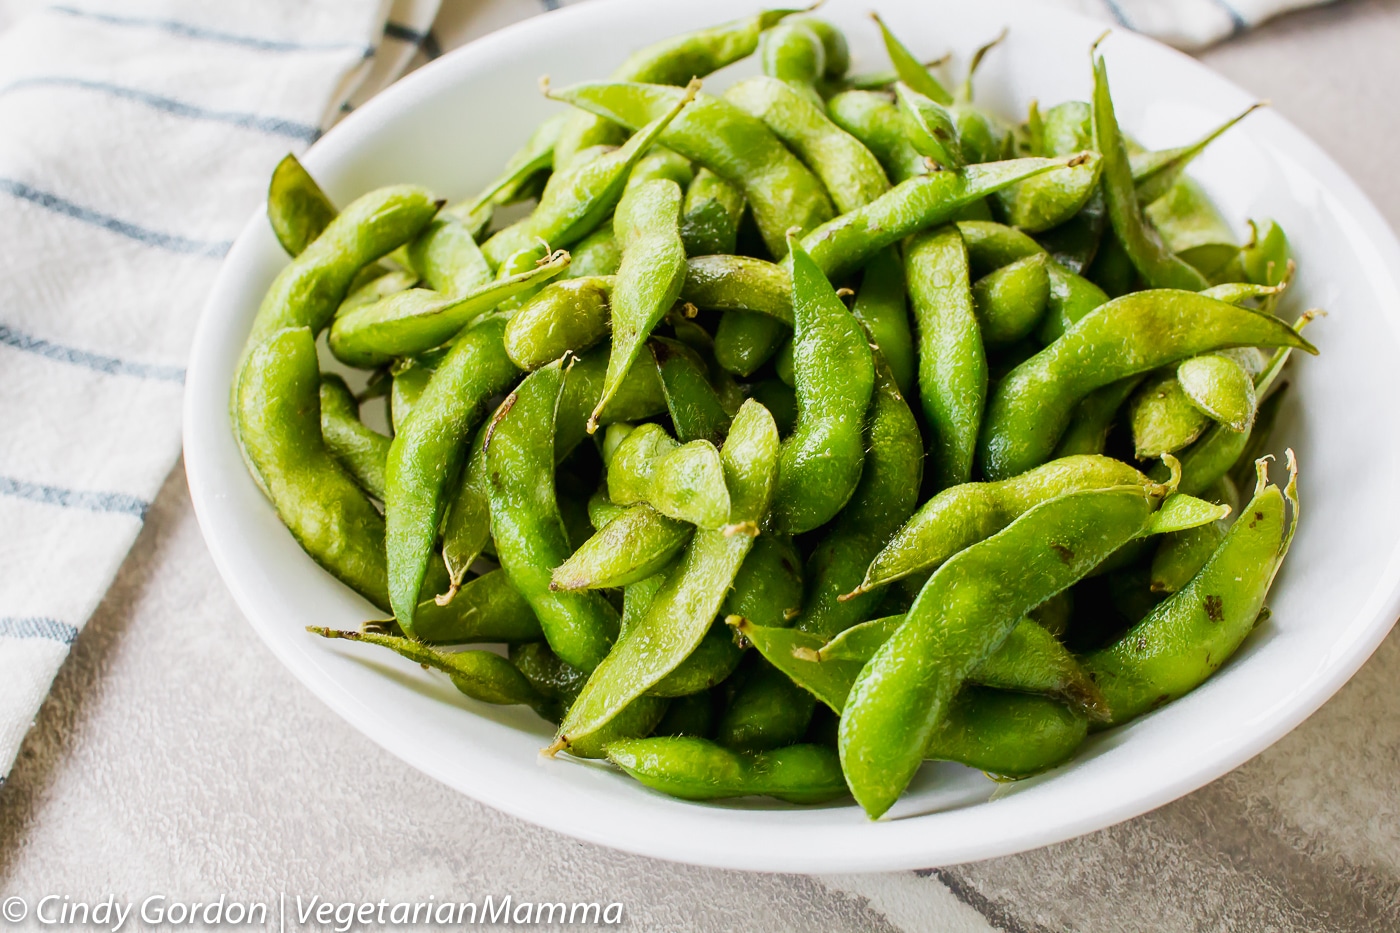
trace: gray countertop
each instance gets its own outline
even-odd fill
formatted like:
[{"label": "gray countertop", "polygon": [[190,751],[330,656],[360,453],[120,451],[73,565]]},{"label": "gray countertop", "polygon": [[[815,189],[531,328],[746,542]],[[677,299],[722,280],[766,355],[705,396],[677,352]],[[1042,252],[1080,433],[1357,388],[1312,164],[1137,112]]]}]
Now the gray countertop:
[{"label": "gray countertop", "polygon": [[[1400,930],[1400,641],[1394,634],[1346,687],[1300,728],[1244,767],[1179,801],[1111,829],[1022,855],[923,873],[834,878],[744,874],[661,863],[580,843],[485,808],[414,771],[367,740],[297,684],[253,634],[217,576],[195,523],[181,469],[170,477],[112,590],[76,643],[0,797],[0,896],[138,899],[159,892],[178,899],[310,897],[355,901],[428,897],[623,902],[626,928],[640,930],[1278,930]],[[1320,143],[1353,175],[1393,225],[1400,226],[1400,105],[1400,3],[1369,0],[1295,14],[1202,55],[1205,62],[1261,96]]]}]

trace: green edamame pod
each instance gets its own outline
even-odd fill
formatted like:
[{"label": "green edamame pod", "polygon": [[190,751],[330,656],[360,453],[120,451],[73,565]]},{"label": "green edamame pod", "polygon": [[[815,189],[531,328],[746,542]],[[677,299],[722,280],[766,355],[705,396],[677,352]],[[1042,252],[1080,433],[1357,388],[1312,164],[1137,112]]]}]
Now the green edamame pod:
[{"label": "green edamame pod", "polygon": [[[1001,644],[1028,610],[1091,572],[1104,558],[1141,533],[1157,502],[1140,486],[1074,493],[1039,505],[990,538],[964,550],[942,565],[921,591],[903,624],[861,671],[845,704],[838,738],[842,767],[855,798],[872,818],[882,815],[903,791],[917,769],[934,732],[963,680]],[[998,571],[1015,560],[1018,573],[1008,576]]]},{"label": "green edamame pod", "polygon": [[919,336],[919,390],[924,416],[930,428],[930,468],[938,486],[944,489],[970,480],[988,382],[987,362],[969,281],[968,256],[958,229],[952,225],[914,235],[906,248],[906,274],[909,293]]},{"label": "green edamame pod", "polygon": [[925,751],[925,759],[954,761],[1002,778],[1022,778],[1046,770],[1067,760],[1087,736],[1088,720],[1051,699],[976,687],[964,687],[953,700],[946,716],[937,725]]},{"label": "green edamame pod", "polygon": [[1248,281],[1260,285],[1275,286],[1283,284],[1288,280],[1292,261],[1290,245],[1282,228],[1275,221],[1269,220],[1262,233],[1254,222],[1250,221],[1251,233],[1250,242],[1240,251],[1241,268]]},{"label": "green edamame pod", "polygon": [[1152,593],[1170,594],[1177,592],[1190,581],[1214,553],[1227,534],[1231,524],[1223,518],[1209,524],[1165,535],[1153,556],[1150,568],[1149,587]]},{"label": "green edamame pod", "polygon": [[[721,99],[700,93],[662,134],[659,142],[742,188],[770,254],[780,258],[786,253],[785,232],[794,226],[805,233],[833,216],[833,207],[819,180],[762,122]],[[584,83],[554,93],[556,98],[630,128],[641,126],[674,105],[681,90],[654,84]]]},{"label": "green edamame pod", "polygon": [[394,186],[373,191],[353,201],[277,276],[260,305],[243,352],[244,359],[273,334],[286,328],[308,327],[316,334],[328,324],[360,270],[413,238],[430,222],[440,205],[426,190],[415,186]]},{"label": "green edamame pod", "polygon": [[789,627],[801,612],[803,600],[802,558],[789,537],[765,533],[757,538],[736,575],[732,588],[726,597],[720,612],[721,617],[740,616],[760,625],[779,627]]},{"label": "green edamame pod", "polygon": [[1210,424],[1210,417],[1191,404],[1176,377],[1170,373],[1161,373],[1145,381],[1128,403],[1128,418],[1132,429],[1135,453],[1139,460],[1155,460],[1164,454],[1179,451],[1198,438]]},{"label": "green edamame pod", "polygon": [[466,453],[466,464],[447,504],[442,533],[442,554],[449,579],[449,590],[437,598],[445,601],[452,600],[472,564],[491,544],[490,506],[486,480],[485,440],[490,423],[481,426],[473,437]]},{"label": "green edamame pod", "polygon": [[[556,459],[561,460],[587,436],[586,423],[601,396],[610,352],[605,345],[586,352],[569,366],[556,421]],[[666,411],[666,404],[658,375],[654,366],[634,366],[629,370],[600,420],[599,425],[645,420]]]},{"label": "green edamame pod", "polygon": [[1185,360],[1177,366],[1176,376],[1183,394],[1202,412],[1214,420],[1237,432],[1245,431],[1252,425],[1257,409],[1257,399],[1253,378],[1236,360],[1225,354],[1207,354]]},{"label": "green edamame pod", "polygon": [[1100,55],[1094,61],[1093,121],[1096,147],[1102,155],[1103,190],[1112,228],[1131,262],[1151,288],[1175,288],[1196,292],[1210,285],[1199,271],[1167,250],[1145,219],[1137,199],[1127,150],[1115,116],[1104,60]]},{"label": "green edamame pod", "polygon": [[[1249,444],[1253,431],[1237,432],[1218,424],[1211,427],[1199,440],[1184,451],[1181,456],[1182,476],[1179,491],[1193,495],[1199,494],[1210,487],[1235,466],[1241,454]],[[1283,347],[1274,353],[1265,369],[1255,377],[1256,397],[1265,397],[1291,357],[1292,347]],[[1314,319],[1316,312],[1303,313],[1293,327],[1299,333]],[[1309,343],[1307,348],[1316,353]]]},{"label": "green edamame pod", "polygon": [[391,439],[366,426],[359,418],[359,404],[342,378],[333,374],[322,374],[319,392],[321,431],[327,449],[367,493],[383,502],[385,494],[385,465]]},{"label": "green edamame pod", "polygon": [[693,257],[735,253],[739,226],[745,204],[743,191],[737,186],[721,178],[706,168],[700,168],[686,190],[680,228],[687,255]]},{"label": "green edamame pod", "polygon": [[438,363],[438,359],[408,361],[392,367],[392,383],[388,397],[391,426],[396,430],[407,422],[409,416],[431,378],[434,369]]},{"label": "green edamame pod", "polygon": [[886,96],[862,90],[853,90],[837,94],[827,101],[828,114],[833,122],[856,138],[875,155],[891,180],[897,184],[929,171],[926,159],[915,148],[909,138],[909,129],[905,116]]},{"label": "green edamame pod", "polygon": [[1045,314],[1050,292],[1047,258],[1044,253],[1024,258],[994,271],[976,282],[972,288],[973,302],[984,343],[987,348],[1006,348],[1030,335]]},{"label": "green edamame pod", "polygon": [[673,181],[685,191],[694,180],[695,170],[689,161],[675,152],[660,146],[653,146],[649,152],[639,160],[628,176],[626,184],[630,187],[644,182],[663,178]]},{"label": "green edamame pod", "polygon": [[441,604],[434,600],[424,600],[415,612],[414,639],[430,645],[451,645],[473,643],[498,643],[517,644],[538,641],[544,637],[538,621],[528,603],[512,585],[504,571],[494,569],[463,584],[449,603]]},{"label": "green edamame pod", "polygon": [[679,298],[703,310],[740,310],[757,312],[791,326],[793,322],[791,278],[781,265],[744,256],[712,255],[689,258],[686,264],[686,275]]},{"label": "green edamame pod", "polygon": [[881,32],[883,41],[899,79],[914,90],[937,103],[945,105],[952,104],[954,100],[953,95],[930,73],[924,63],[910,52],[906,46],[890,31],[878,14],[871,13],[871,17],[875,20]]},{"label": "green edamame pod", "polygon": [[798,422],[782,446],[782,464],[773,506],[775,526],[789,533],[802,533],[826,524],[846,503],[858,484],[865,453],[862,434],[863,419],[875,381],[871,352],[864,332],[794,235],[789,242],[795,326],[793,343],[795,388],[798,402]]},{"label": "green edamame pod", "polygon": [[900,392],[907,394],[913,391],[916,371],[915,351],[907,306],[904,268],[897,249],[889,248],[875,255],[867,264],[851,310],[882,354]]},{"label": "green edamame pod", "polygon": [[[720,528],[730,521],[730,502],[720,455],[712,443],[700,440],[677,446],[657,425],[643,425],[631,434],[619,447],[609,462],[608,493],[613,502],[625,506],[645,501],[663,515],[710,529]],[[652,448],[653,432],[659,432],[663,442]]]},{"label": "green edamame pod", "polygon": [[[634,52],[612,75],[613,80],[681,85],[695,77],[704,77],[725,66],[753,54],[763,33],[797,10],[766,10],[754,15],[717,26],[671,37]],[[615,124],[606,119],[586,113],[569,114],[555,147],[555,170],[566,168],[581,149],[599,143],[619,142],[619,131]]]},{"label": "green edamame pod", "polygon": [[[753,625],[745,620],[731,620],[739,634],[773,665],[833,711],[842,712],[850,690],[863,667],[905,622],[904,614],[859,623],[823,645],[822,637],[798,630],[776,629]],[[968,677],[970,683],[1022,692],[1043,694],[1071,704],[1078,714],[1101,721],[1108,718],[1108,707],[1101,693],[1068,650],[1037,623],[1027,618],[1018,622],[1007,637]]]},{"label": "green edamame pod", "polygon": [[[874,595],[841,598],[861,584],[870,563],[917,506],[923,471],[923,444],[915,418],[880,354],[876,356],[876,384],[866,419],[866,453],[860,484],[822,542],[816,546],[807,562],[808,591],[805,610],[796,625],[803,630],[829,638],[870,616],[876,609],[881,597]],[[755,618],[757,624],[769,624]]]},{"label": "green edamame pod", "polygon": [[1091,312],[1109,300],[1108,295],[1091,281],[1067,269],[1056,260],[1048,260],[1046,265],[1049,287],[1046,312],[1036,336],[1041,345],[1047,345],[1062,336],[1065,331]]},{"label": "green edamame pod", "polygon": [[460,296],[445,296],[435,291],[418,288],[400,292],[337,317],[332,326],[328,343],[336,357],[351,366],[374,367],[398,357],[413,356],[441,346],[474,320],[511,298],[541,286],[564,271],[570,263],[570,254],[561,251],[546,258],[526,271],[493,281]]},{"label": "green edamame pod", "polygon": [[375,302],[411,288],[420,281],[416,273],[405,270],[381,271],[377,265],[368,268],[380,272],[361,285],[353,285],[350,292],[337,308],[334,316],[338,317],[355,309]]},{"label": "green edamame pod", "polygon": [[774,317],[759,313],[732,309],[723,313],[716,329],[714,341],[717,361],[724,370],[739,376],[749,376],[770,359],[790,333],[790,328]]},{"label": "green edamame pod", "polygon": [[648,690],[647,696],[672,697],[683,697],[706,691],[726,681],[739,665],[744,655],[743,649],[736,645],[727,627],[721,622],[715,622],[694,651],[682,662]]},{"label": "green edamame pod", "polygon": [[662,515],[643,502],[626,508],[585,542],[565,561],[553,571],[550,587],[557,590],[595,589],[626,586],[651,576],[664,568],[689,540],[694,530],[691,525]]},{"label": "green edamame pod", "polygon": [[610,329],[609,301],[614,281],[612,276],[590,276],[564,279],[550,283],[527,301],[512,315],[504,333],[505,350],[515,365],[526,371],[532,371],[569,353],[581,354],[607,337]]},{"label": "green edamame pod", "polygon": [[1091,391],[1118,380],[1205,352],[1239,346],[1299,347],[1315,353],[1315,348],[1280,320],[1190,292],[1164,289],[1135,293],[1108,302],[1082,319],[1062,337],[1011,372],[998,386],[990,399],[978,449],[984,473],[993,480],[1015,475],[1045,461],[1063,432],[1075,405]]},{"label": "green edamame pod", "polygon": [[568,663],[585,671],[593,669],[606,655],[619,627],[617,613],[599,593],[554,591],[549,586],[553,569],[563,563],[571,552],[559,514],[554,485],[555,446],[553,424],[564,377],[558,362],[535,371],[525,378],[498,408],[485,438],[486,481],[490,503],[491,531],[502,568],[536,613],[552,650]]},{"label": "green edamame pod", "polygon": [[1266,104],[1256,102],[1239,114],[1229,119],[1190,145],[1163,150],[1130,152],[1129,157],[1136,194],[1140,203],[1146,206],[1161,197],[1177,182],[1187,165],[1213,142],[1245,117]]},{"label": "green edamame pod", "polygon": [[1166,249],[1193,267],[1211,282],[1239,276],[1226,270],[1239,258],[1240,246],[1229,223],[1201,186],[1189,177],[1181,177],[1162,197],[1148,205],[1144,212]]},{"label": "green edamame pod", "polygon": [[329,572],[383,610],[389,607],[383,518],[349,474],[333,459],[322,438],[319,395],[320,377],[313,332],[305,327],[280,330],[250,351],[236,385],[234,412],[246,461],[283,522],[305,551]]},{"label": "green edamame pod", "polygon": [[768,511],[776,479],[780,445],[771,416],[758,404],[749,400],[737,414],[722,452],[731,503],[731,527],[721,530],[698,529],[674,570],[670,573],[641,620],[629,630],[593,675],[561,725],[556,746],[562,747],[601,728],[625,706],[676,668],[699,644],[712,624],[726,593],[752,544],[757,525]]},{"label": "green edamame pod", "polygon": [[489,320],[464,331],[435,370],[408,419],[399,425],[390,447],[385,470],[385,512],[391,604],[399,623],[409,635],[414,635],[414,614],[452,485],[459,474],[470,434],[480,421],[491,398],[508,389],[519,372],[507,356],[501,342],[505,324],[500,320]]},{"label": "green edamame pod", "polygon": [[[1102,161],[1092,161],[1046,173],[999,191],[995,196],[996,205],[1008,223],[1029,233],[1042,233],[1072,220],[1085,206],[1097,190],[1102,168]],[[1047,155],[1059,155],[1061,152],[1048,152]]]},{"label": "green edamame pod", "polygon": [[[1290,455],[1290,479],[1285,491],[1268,484],[1263,460],[1259,466],[1259,482],[1254,495],[1206,565],[1186,585],[1160,604],[1115,643],[1086,657],[1083,663],[1107,697],[1115,726],[1191,691],[1227,661],[1254,627],[1269,589],[1297,528],[1296,467]],[[1285,497],[1292,503],[1293,518],[1290,526],[1287,521]]]},{"label": "green edamame pod", "polygon": [[742,81],[725,91],[725,99],[750,115],[761,120],[820,178],[837,210],[842,213],[867,204],[889,190],[889,182],[877,158],[856,138],[830,121],[821,105],[781,80],[763,75]]},{"label": "green edamame pod", "polygon": [[621,249],[617,243],[611,223],[606,223],[575,245],[571,252],[572,262],[561,278],[567,279],[589,276],[614,276],[621,263]]},{"label": "green edamame pod", "polygon": [[511,646],[508,655],[510,663],[515,666],[536,690],[552,699],[567,703],[577,696],[587,678],[587,674],[565,663],[555,655],[546,642],[540,640]]},{"label": "green edamame pod", "polygon": [[720,719],[716,739],[722,746],[741,751],[764,751],[794,744],[803,738],[815,707],[815,699],[809,692],[794,684],[788,676],[758,656],[753,658],[755,664]]},{"label": "green edamame pod", "polygon": [[1113,429],[1113,419],[1141,383],[1142,375],[1131,375],[1125,380],[1112,382],[1086,395],[1075,407],[1068,426],[1054,450],[1057,459],[1082,454],[1101,454],[1109,441],[1109,431]]},{"label": "green edamame pod", "polygon": [[966,483],[943,490],[919,508],[872,561],[856,594],[915,573],[931,570],[964,549],[998,532],[1024,513],[1043,502],[1075,492],[1131,485],[1154,488],[1152,481],[1127,464],[1109,457],[1089,455],[1062,458],[1001,482]]},{"label": "green edamame pod", "polygon": [[290,256],[296,257],[321,234],[337,214],[334,205],[293,154],[288,154],[279,163],[272,174],[267,195],[267,214],[274,233],[280,243]]},{"label": "green edamame pod", "polygon": [[820,745],[801,744],[766,752],[740,753],[703,738],[685,736],[677,737],[657,737],[613,743],[608,749],[609,760],[650,789],[681,799],[701,801],[747,796],[770,796],[790,803],[818,804],[843,796],[847,791],[834,750]]},{"label": "green edamame pod", "polygon": [[1052,169],[1099,159],[1096,153],[1086,152],[1071,157],[1055,159],[1028,158],[974,165],[955,171],[944,171],[920,176],[904,181],[870,203],[823,224],[802,238],[802,245],[828,278],[839,278],[858,268],[876,252],[916,232],[956,218],[957,214],[969,205],[1007,186]]},{"label": "green edamame pod", "polygon": [[895,84],[896,99],[909,130],[908,138],[918,153],[946,168],[959,169],[968,163],[963,153],[954,116],[940,104],[911,88],[902,81]]},{"label": "green edamame pod", "polygon": [[822,102],[817,86],[826,71],[826,50],[821,37],[806,21],[787,20],[766,31],[760,39],[758,51],[760,65],[764,75],[783,82],[816,106]]},{"label": "green edamame pod", "polygon": [[475,700],[497,705],[526,705],[538,709],[548,709],[548,698],[535,689],[516,667],[505,658],[491,652],[478,650],[455,652],[442,652],[408,638],[351,631],[339,631],[322,627],[307,627],[308,632],[330,639],[344,639],[372,644],[387,648],[413,662],[445,672],[460,692]]},{"label": "green edamame pod", "polygon": [[630,189],[619,203],[613,224],[624,255],[612,293],[612,318],[613,340],[603,391],[589,419],[588,432],[596,430],[600,417],[640,353],[652,329],[678,297],[686,269],[684,247],[680,239],[679,226],[682,192],[674,182],[659,180]]},{"label": "green edamame pod", "polygon": [[494,236],[483,244],[482,253],[494,267],[534,240],[543,240],[554,248],[571,245],[595,230],[620,203],[632,172],[665,130],[693,100],[700,86],[697,79],[683,90],[660,112],[645,122],[622,147],[588,161],[576,160],[574,165],[552,175],[536,208],[525,221]]},{"label": "green edamame pod", "polygon": [[657,367],[673,426],[679,441],[705,440],[715,444],[721,443],[731,420],[718,393],[709,380],[704,362],[696,352],[681,342],[653,336],[648,343]]},{"label": "green edamame pod", "polygon": [[445,296],[465,295],[489,283],[492,277],[491,270],[469,230],[461,222],[450,216],[439,216],[407,246],[406,255],[410,268],[432,289]]}]

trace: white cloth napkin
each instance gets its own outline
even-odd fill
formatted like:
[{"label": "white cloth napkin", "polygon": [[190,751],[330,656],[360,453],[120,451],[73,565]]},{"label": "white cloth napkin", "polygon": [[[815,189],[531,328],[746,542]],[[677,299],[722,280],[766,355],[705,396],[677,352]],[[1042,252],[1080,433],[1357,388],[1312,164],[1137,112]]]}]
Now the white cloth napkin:
[{"label": "white cloth napkin", "polygon": [[[179,456],[183,369],[195,322],[217,268],[238,230],[264,196],[271,169],[285,153],[305,149],[351,99],[365,99],[397,77],[429,35],[438,0],[319,0],[315,2],[188,0],[74,0],[50,6],[0,4],[0,323],[0,629],[0,775],[6,774],[68,648],[101,599],[140,528],[150,502]],[[170,638],[199,619],[173,620]]]},{"label": "white cloth napkin", "polygon": [[[288,150],[301,151],[342,113],[375,94],[411,64],[509,23],[556,8],[560,0],[447,0],[439,16],[439,0],[249,0],[236,5],[210,0],[74,0],[49,6],[0,0],[0,311],[0,529],[0,777],[3,781],[69,647],[101,598],[138,532],[150,502],[179,456],[183,367],[196,316],[222,256],[263,193],[272,167]],[[1284,10],[1321,0],[1059,0],[1066,5],[1188,48],[1209,44]]]}]

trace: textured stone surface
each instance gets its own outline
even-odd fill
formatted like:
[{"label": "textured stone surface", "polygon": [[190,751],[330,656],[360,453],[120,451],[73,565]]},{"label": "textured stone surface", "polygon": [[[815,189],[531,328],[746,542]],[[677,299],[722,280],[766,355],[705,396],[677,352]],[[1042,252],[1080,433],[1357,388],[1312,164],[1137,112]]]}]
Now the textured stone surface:
[{"label": "textured stone surface", "polygon": [[[161,890],[189,899],[212,895],[272,898],[282,891],[358,899],[512,895],[518,900],[616,900],[625,903],[629,930],[862,930],[1013,931],[1400,930],[1400,637],[1393,636],[1339,694],[1299,729],[1237,771],[1182,800],[1117,827],[1031,853],[933,872],[861,877],[750,875],[679,866],[616,853],[541,830],[475,804],[389,757],[300,687],[253,635],[214,573],[178,472],[169,480],[116,584],[79,639],[0,797],[0,894],[137,897]],[[1400,5],[1354,2],[1286,18],[1203,56],[1208,63],[1271,101],[1350,170],[1392,224],[1400,224],[1400,179],[1391,168],[1400,119],[1393,97],[1400,82]]]}]

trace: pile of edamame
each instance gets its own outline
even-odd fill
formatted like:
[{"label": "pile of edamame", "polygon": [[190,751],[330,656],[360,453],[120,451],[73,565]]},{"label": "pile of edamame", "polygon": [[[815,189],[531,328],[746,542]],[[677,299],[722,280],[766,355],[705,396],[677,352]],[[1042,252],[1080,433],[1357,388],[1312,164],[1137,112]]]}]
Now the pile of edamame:
[{"label": "pile of edamame", "polygon": [[[958,761],[1008,780],[1064,763],[1092,731],[1120,724],[1189,692],[1229,659],[1256,624],[1297,525],[1296,468],[1290,451],[1284,489],[1269,482],[1262,450],[1279,407],[1292,350],[1317,351],[1277,309],[1295,269],[1283,230],[1265,222],[1242,245],[1185,166],[1235,121],[1177,149],[1143,150],[1119,129],[1103,61],[1092,49],[1093,100],[1060,102],[1011,124],[974,104],[973,75],[989,44],[953,90],[877,19],[893,69],[853,76],[844,35],[823,20],[777,9],[638,50],[608,80],[543,91],[568,107],[540,126],[480,196],[452,206],[411,184],[379,189],[338,210],[291,155],[273,174],[267,213],[291,260],[264,297],[239,365],[232,401],[237,437],[252,474],[307,553],[388,616],[356,631],[309,630],[380,646],[446,674],[462,693],[484,703],[525,705],[559,727],[548,752],[607,759],[651,789],[695,801],[757,794],[808,805],[850,796],[873,818],[888,811],[926,759]],[[763,71],[712,97],[698,79],[756,53]],[[365,404],[386,404],[390,435],[360,420]],[[321,371],[321,334],[331,355],[368,378]]]}]

